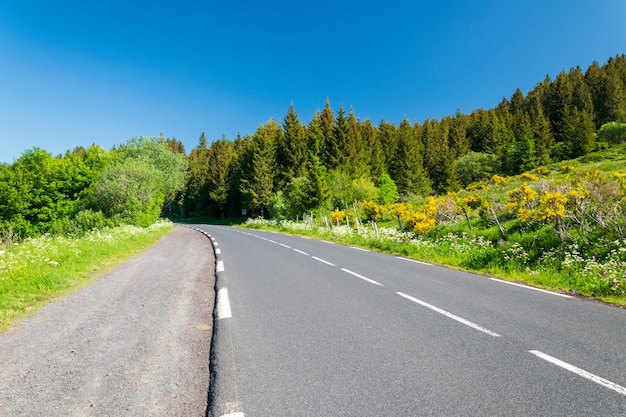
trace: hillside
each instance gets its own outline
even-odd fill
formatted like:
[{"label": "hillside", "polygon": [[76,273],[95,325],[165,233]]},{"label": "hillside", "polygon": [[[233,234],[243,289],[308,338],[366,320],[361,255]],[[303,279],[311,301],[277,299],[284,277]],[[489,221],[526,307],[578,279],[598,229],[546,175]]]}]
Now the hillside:
[{"label": "hillside", "polygon": [[489,180],[476,182],[456,192],[436,197],[418,198],[411,202],[383,205],[368,200],[348,209],[329,212],[312,212],[304,222],[249,220],[246,227],[266,227],[293,232],[314,234],[329,239],[468,270],[478,271],[516,281],[571,294],[593,297],[626,306],[626,145],[619,145],[574,159],[551,164],[514,176],[493,175]]}]

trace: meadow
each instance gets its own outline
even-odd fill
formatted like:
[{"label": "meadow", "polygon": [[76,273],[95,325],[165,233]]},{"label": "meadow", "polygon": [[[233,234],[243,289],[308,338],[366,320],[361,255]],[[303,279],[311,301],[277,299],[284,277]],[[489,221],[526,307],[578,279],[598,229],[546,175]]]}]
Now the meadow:
[{"label": "meadow", "polygon": [[58,236],[44,235],[23,240],[17,243],[7,242],[0,244],[0,330],[4,330],[21,318],[33,313],[54,298],[66,295],[88,284],[117,265],[132,257],[153,244],[172,229],[172,222],[160,221],[147,228],[132,226],[122,226],[91,231],[79,236]]}]

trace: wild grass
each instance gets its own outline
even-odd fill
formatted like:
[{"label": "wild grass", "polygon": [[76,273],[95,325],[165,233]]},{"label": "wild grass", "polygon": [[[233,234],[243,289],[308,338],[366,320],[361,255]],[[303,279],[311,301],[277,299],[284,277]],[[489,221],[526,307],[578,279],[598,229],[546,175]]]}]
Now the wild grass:
[{"label": "wild grass", "polygon": [[87,284],[99,275],[150,246],[173,228],[170,222],[158,222],[147,228],[124,226],[93,231],[79,237],[50,236],[46,235],[16,243],[6,243],[0,247],[0,330],[4,330],[16,320],[33,312],[55,297],[67,294]]}]

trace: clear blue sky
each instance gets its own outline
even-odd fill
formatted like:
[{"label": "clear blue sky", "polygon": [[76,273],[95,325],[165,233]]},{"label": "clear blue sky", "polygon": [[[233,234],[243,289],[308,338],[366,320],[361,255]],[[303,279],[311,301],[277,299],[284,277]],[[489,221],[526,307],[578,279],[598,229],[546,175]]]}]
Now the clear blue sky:
[{"label": "clear blue sky", "polygon": [[406,115],[412,122],[494,106],[520,88],[525,93],[546,77],[580,64],[584,71],[594,59],[603,65],[610,56],[626,53],[626,4],[623,0],[431,1],[218,1],[169,1],[0,0],[0,162],[12,162],[25,150],[37,146],[55,155],[79,145],[99,144],[108,149],[137,135],[177,137],[190,152],[204,130],[209,141],[224,136],[233,140],[239,132],[253,134],[258,126],[272,118],[282,121],[292,102],[302,121],[308,122],[315,111],[323,108],[327,96],[334,110],[352,107],[358,117],[378,124],[382,118],[397,124]]}]

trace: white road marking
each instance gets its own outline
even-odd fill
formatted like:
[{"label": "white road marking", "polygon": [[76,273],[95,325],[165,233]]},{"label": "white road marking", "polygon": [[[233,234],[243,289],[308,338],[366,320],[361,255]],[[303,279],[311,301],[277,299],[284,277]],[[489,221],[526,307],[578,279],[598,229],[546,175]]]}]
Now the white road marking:
[{"label": "white road marking", "polygon": [[298,249],[292,249],[295,251],[306,256],[309,256],[309,254],[305,252]]},{"label": "white road marking", "polygon": [[223,272],[224,270],[224,264],[221,260],[217,262],[216,267],[216,272]]},{"label": "white road marking", "polygon": [[398,259],[399,259],[411,262],[416,263],[423,265],[431,266],[433,265],[429,263],[416,260],[402,257],[398,256],[395,257]]},{"label": "white road marking", "polygon": [[244,413],[242,412],[234,412],[236,413],[231,413],[220,416],[221,417],[244,417]]},{"label": "white road marking", "polygon": [[345,272],[363,280],[372,284],[385,287],[384,286],[384,285],[378,282],[363,276],[359,274],[344,268],[341,268],[341,270]]},{"label": "white road marking", "polygon": [[574,298],[574,297],[564,294],[562,294],[534,287],[521,284],[508,281],[499,279],[491,278],[489,278],[490,280],[507,284],[520,287],[545,293],[566,298]]},{"label": "white road marking", "polygon": [[475,323],[455,315],[449,312],[418,299],[400,292],[395,293],[409,300],[428,308],[432,310],[448,317],[452,319],[475,329],[495,337],[500,337],[500,335]]},{"label": "white road marking", "polygon": [[219,288],[217,296],[217,319],[231,318],[232,314],[229,300],[227,288]]},{"label": "white road marking", "polygon": [[589,372],[560,360],[537,350],[531,350],[530,353],[542,359],[569,371],[572,372],[589,380],[626,396],[626,388],[612,382]]},{"label": "white road marking", "polygon": [[313,256],[312,257],[312,258],[318,261],[326,264],[332,266],[336,266],[336,265],[330,262],[320,258]]},{"label": "white road marking", "polygon": [[356,250],[367,252],[370,252],[370,250],[358,247],[352,246],[349,247]]},{"label": "white road marking", "polygon": [[271,243],[277,244],[279,242],[277,242],[273,240],[269,239],[267,240]]},{"label": "white road marking", "polygon": [[215,254],[218,255],[222,254],[221,253],[221,249],[217,248],[215,250]]},{"label": "white road marking", "polygon": [[285,244],[281,243],[279,245],[286,248],[291,249],[291,247]]},{"label": "white road marking", "polygon": [[214,240],[213,242],[213,246],[215,247],[219,246],[218,242]]}]

